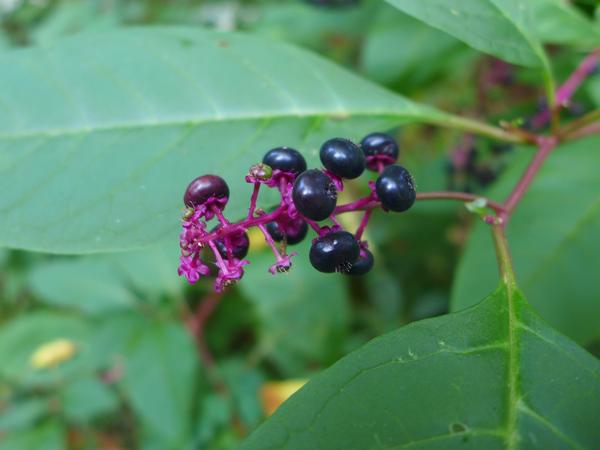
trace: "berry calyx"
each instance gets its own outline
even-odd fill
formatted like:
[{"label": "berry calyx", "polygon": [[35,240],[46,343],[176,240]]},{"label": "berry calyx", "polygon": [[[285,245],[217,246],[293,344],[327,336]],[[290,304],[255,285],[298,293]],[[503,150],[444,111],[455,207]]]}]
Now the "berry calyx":
[{"label": "berry calyx", "polygon": [[309,219],[317,221],[324,220],[332,214],[337,204],[337,191],[331,179],[321,171],[313,169],[304,172],[297,178],[294,184],[292,192],[292,199],[297,210],[304,216]]},{"label": "berry calyx", "polygon": [[319,271],[325,273],[340,272],[345,273],[349,271],[359,256],[360,252],[360,248],[358,243],[353,235],[346,231],[336,231],[322,236],[315,240],[310,250],[309,257],[312,266]]},{"label": "berry calyx", "polygon": [[308,230],[308,224],[302,218],[290,223],[282,224],[275,222],[268,223],[266,227],[270,235],[276,242],[280,242],[286,239],[287,244],[294,245],[303,241],[307,234]]},{"label": "berry calyx", "polygon": [[363,138],[360,145],[367,161],[367,166],[370,170],[377,171],[380,164],[384,166],[392,164],[397,160],[399,153],[399,148],[397,143],[393,137],[385,133],[376,132],[370,134]]},{"label": "berry calyx", "polygon": [[293,173],[297,175],[303,172],[308,168],[305,160],[301,153],[292,148],[286,147],[278,147],[268,151],[263,158],[262,162],[270,167],[274,170],[280,170],[280,171]]},{"label": "berry calyx", "polygon": [[376,193],[384,209],[398,212],[402,212],[407,210],[414,204],[416,197],[414,182],[412,177],[408,171],[404,167],[397,165],[391,165],[386,167],[378,178],[375,185],[376,189]]},{"label": "berry calyx", "polygon": [[216,175],[203,175],[194,179],[187,187],[183,199],[186,206],[191,207],[202,205],[212,197],[223,200],[219,204],[222,210],[227,201],[229,194],[229,188],[224,179]]},{"label": "berry calyx", "polygon": [[[220,255],[224,258],[228,258],[226,240],[231,248],[233,257],[239,260],[243,259],[248,253],[250,243],[248,233],[239,231],[241,232],[231,233],[225,238],[215,240],[215,243]],[[212,229],[213,232],[221,228],[221,223]]]},{"label": "berry calyx", "polygon": [[363,275],[369,272],[372,268],[374,264],[374,258],[372,253],[367,249],[361,249],[360,254],[358,258],[352,265],[350,269],[347,273],[349,275],[356,276]]},{"label": "berry calyx", "polygon": [[321,146],[320,153],[320,159],[325,168],[334,175],[342,178],[353,179],[359,177],[363,172],[365,168],[365,156],[359,147],[349,140],[340,138],[334,138],[327,141]]}]

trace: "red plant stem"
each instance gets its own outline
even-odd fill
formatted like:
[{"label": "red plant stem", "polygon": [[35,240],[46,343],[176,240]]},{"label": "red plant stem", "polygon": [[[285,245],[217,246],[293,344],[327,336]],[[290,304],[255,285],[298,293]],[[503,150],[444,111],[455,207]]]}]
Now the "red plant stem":
[{"label": "red plant stem", "polygon": [[561,106],[566,106],[577,89],[583,82],[595,69],[600,59],[600,48],[595,50],[584,58],[577,68],[561,86],[556,90],[556,103]]},{"label": "red plant stem", "polygon": [[[600,59],[600,48],[595,50],[584,58],[580,64],[564,83],[556,90],[556,103],[557,107],[563,107],[568,106],[570,100],[578,88],[595,69]],[[540,127],[550,119],[553,112],[546,108],[538,114],[531,120],[535,127]]]},{"label": "red plant stem", "polygon": [[540,169],[544,161],[549,154],[557,145],[557,139],[553,137],[540,137],[538,140],[538,150],[521,178],[509,196],[504,203],[504,207],[505,211],[500,216],[504,225],[512,213],[517,204],[518,204],[528,189],[535,176]]},{"label": "red plant stem", "polygon": [[364,232],[369,221],[372,210],[366,210],[363,216],[360,224],[355,234],[355,238],[360,241]]},{"label": "red plant stem", "polygon": [[216,369],[215,360],[206,343],[205,338],[205,330],[207,322],[214,312],[222,295],[213,292],[208,294],[198,306],[195,312],[187,316],[186,321],[187,328],[194,338],[200,359],[210,375],[211,379],[211,383],[216,391],[220,393],[227,394],[228,392],[227,388],[222,380],[215,376]]},{"label": "red plant stem", "polygon": [[461,192],[439,191],[435,191],[433,192],[425,192],[417,193],[416,199],[421,201],[428,200],[434,200],[443,199],[460,201],[465,202],[471,202],[482,198],[486,200],[486,205],[497,213],[499,214],[505,212],[505,207],[499,203],[481,196],[468,193]]},{"label": "red plant stem", "polygon": [[583,127],[578,129],[567,135],[568,138],[572,140],[583,138],[587,136],[600,133],[600,122],[596,122]]},{"label": "red plant stem", "polygon": [[276,259],[277,262],[281,262],[283,258],[282,258],[280,253],[275,242],[266,228],[264,224],[258,224],[257,226],[263,234],[265,239],[265,240],[275,255]]},{"label": "red plant stem", "polygon": [[248,214],[247,218],[249,219],[253,217],[256,209],[257,198],[258,198],[261,183],[254,183],[254,185],[252,195],[250,201],[250,205]]}]

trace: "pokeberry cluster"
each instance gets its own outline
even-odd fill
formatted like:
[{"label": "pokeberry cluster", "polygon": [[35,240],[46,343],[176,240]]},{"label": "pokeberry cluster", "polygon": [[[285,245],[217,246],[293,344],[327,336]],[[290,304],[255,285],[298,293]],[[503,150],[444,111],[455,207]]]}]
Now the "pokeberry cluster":
[{"label": "pokeberry cluster", "polygon": [[[292,258],[296,253],[287,254],[287,246],[297,244],[305,239],[311,227],[316,233],[309,254],[309,261],[316,270],[327,273],[337,272],[353,275],[362,275],[370,271],[374,263],[374,258],[362,236],[373,210],[379,207],[386,211],[403,212],[412,206],[416,198],[414,182],[409,172],[403,167],[395,164],[399,153],[398,145],[392,137],[383,133],[372,133],[365,137],[358,145],[347,139],[335,138],[326,141],[320,148],[321,169],[309,169],[301,153],[289,147],[274,148],[264,155],[262,162],[251,167],[245,178],[253,187],[248,214],[242,221],[231,223],[223,215],[230,193],[227,183],[218,175],[203,175],[193,180],[188,186],[184,195],[185,210],[182,222],[183,230],[180,237],[181,256],[178,273],[192,283],[211,273],[211,268],[202,257],[203,249],[209,249],[217,269],[215,287],[219,292],[243,276],[249,244],[248,229],[255,227],[260,230],[275,256],[275,263],[268,269],[272,274],[289,271]],[[344,189],[344,180],[359,178],[366,169],[379,173],[376,182],[368,181],[369,194],[349,204],[338,205],[338,193]],[[261,187],[277,190],[280,196],[279,205],[269,212],[257,207],[257,200]],[[363,217],[355,234],[345,231],[337,218],[338,214],[352,211],[363,211]],[[218,224],[209,230],[208,222],[215,217]],[[319,225],[326,219],[330,220],[330,225]]]}]

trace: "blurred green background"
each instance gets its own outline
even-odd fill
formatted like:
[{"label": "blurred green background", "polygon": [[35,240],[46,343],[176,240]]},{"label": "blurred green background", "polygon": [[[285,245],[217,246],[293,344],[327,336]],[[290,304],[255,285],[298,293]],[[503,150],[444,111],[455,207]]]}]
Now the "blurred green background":
[{"label": "blurred green background", "polygon": [[[461,205],[427,203],[399,216],[376,213],[367,234],[376,257],[376,268],[360,280],[315,272],[307,262],[308,242],[300,245],[292,272],[274,277],[266,272],[272,258],[259,238],[253,236],[248,271],[241,283],[216,299],[209,279],[191,287],[176,276],[178,244],[129,253],[70,257],[0,249],[0,450],[119,449],[234,449],[261,421],[269,408],[265,398],[285,394],[284,380],[305,380],[372,338],[409,322],[449,312],[455,274],[474,218]],[[543,93],[536,74],[474,51],[458,41],[378,1],[349,1],[337,6],[322,6],[319,1],[71,0],[0,0],[0,51],[42,44],[76,33],[97,33],[124,26],[177,25],[252,33],[305,47],[405,96],[455,113],[494,120],[509,118],[533,127],[529,120],[542,108]],[[497,188],[495,181],[518,174],[521,149],[452,131],[413,125],[391,131],[401,143],[401,163],[412,170],[419,190],[463,190],[478,193]],[[600,104],[600,77],[593,76],[563,113],[568,120]],[[559,81],[572,71],[583,55],[576,47],[547,43]],[[599,331],[572,336],[591,349],[598,346]],[[579,12],[597,21],[595,2],[576,1]],[[350,184],[347,195],[359,195],[359,183]],[[345,225],[355,226],[359,218],[347,216]],[[566,333],[579,325],[566,324],[561,330]],[[596,296],[599,287],[593,286],[585,292]],[[481,289],[493,289],[486,281]]]}]

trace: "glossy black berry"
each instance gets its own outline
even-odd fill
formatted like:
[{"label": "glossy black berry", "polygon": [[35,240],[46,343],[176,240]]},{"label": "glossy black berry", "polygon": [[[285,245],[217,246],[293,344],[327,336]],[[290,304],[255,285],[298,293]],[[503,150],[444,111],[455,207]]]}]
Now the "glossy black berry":
[{"label": "glossy black berry", "polygon": [[305,220],[300,219],[294,223],[282,225],[276,222],[271,222],[267,224],[267,229],[272,238],[277,242],[281,242],[285,236],[287,244],[294,245],[303,241],[307,234],[308,230],[308,225]]},{"label": "glossy black berry", "polygon": [[359,177],[363,172],[365,168],[365,158],[363,153],[357,145],[347,139],[335,138],[327,141],[321,146],[320,153],[320,159],[324,167],[333,174],[339,177],[344,178],[351,179]]},{"label": "glossy black berry", "polygon": [[292,197],[294,203],[298,211],[307,218],[318,221],[323,220],[329,217],[335,209],[337,201],[337,191],[331,179],[321,171],[313,169],[304,172],[297,178],[293,186]]},{"label": "glossy black berry", "polygon": [[[229,241],[233,256],[237,259],[243,259],[247,255],[249,248],[250,244],[248,234],[245,232],[240,232],[238,233],[233,233],[228,235],[227,238]],[[223,258],[227,258],[227,247],[225,244],[225,238],[222,238],[215,241],[219,253]],[[215,227],[211,230],[214,231],[220,229],[222,225],[220,224]]]},{"label": "glossy black berry", "polygon": [[303,172],[308,168],[305,160],[301,153],[292,148],[284,147],[278,147],[267,152],[264,157],[262,162],[275,170],[275,169],[296,174],[299,174]]},{"label": "glossy black berry", "polygon": [[416,196],[414,182],[411,175],[405,168],[398,165],[390,165],[385,168],[376,181],[376,193],[382,205],[385,209],[400,212],[408,210],[414,203]]},{"label": "glossy black berry", "polygon": [[[379,159],[384,165],[391,164],[397,160],[399,152],[399,148],[397,143],[393,137],[384,133],[376,132],[370,134],[363,138],[360,145],[363,152],[366,157],[383,157]],[[377,170],[377,164],[368,164],[370,170]]]},{"label": "glossy black berry", "polygon": [[211,197],[228,199],[229,195],[229,188],[224,179],[216,175],[203,175],[193,180],[188,186],[184,195],[184,202],[186,206],[192,207],[201,205],[207,201]]},{"label": "glossy black berry", "polygon": [[355,238],[351,233],[344,231],[338,231],[330,233],[319,238],[315,241],[311,247],[309,255],[310,261],[314,268],[321,272],[329,273],[336,272],[348,272],[359,256],[360,250],[359,246]]},{"label": "glossy black berry", "polygon": [[369,272],[372,268],[374,264],[374,258],[372,254],[369,250],[365,249],[361,251],[363,254],[359,255],[358,259],[353,263],[350,269],[347,273],[350,275],[354,275],[356,276],[363,275]]}]

